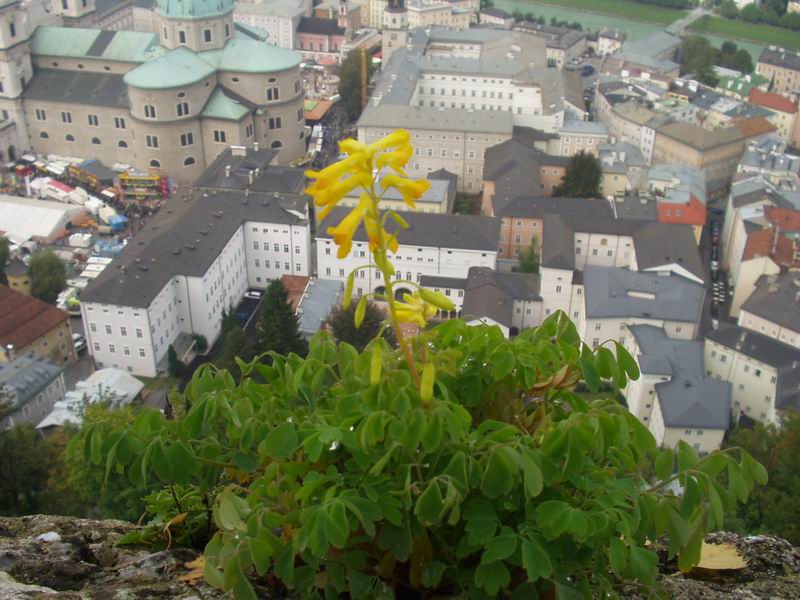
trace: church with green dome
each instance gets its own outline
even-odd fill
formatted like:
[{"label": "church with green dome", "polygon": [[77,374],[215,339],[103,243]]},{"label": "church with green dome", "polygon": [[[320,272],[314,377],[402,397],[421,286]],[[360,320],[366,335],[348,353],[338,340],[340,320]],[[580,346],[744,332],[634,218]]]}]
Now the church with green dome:
[{"label": "church with green dome", "polygon": [[[303,106],[304,95],[299,66],[302,58],[298,52],[269,45],[261,32],[234,24],[234,0],[156,0],[152,33],[64,27],[39,26],[31,31],[20,18],[14,41],[0,36],[0,60],[13,52],[13,62],[6,59],[6,66],[19,73],[0,89],[0,107],[13,115],[14,127],[10,141],[0,138],[0,149],[7,160],[9,151],[20,152],[30,148],[38,153],[83,158],[95,157],[108,164],[127,164],[142,170],[153,169],[173,177],[179,185],[192,182],[229,146],[256,146],[275,150],[274,164],[287,164],[304,154],[306,147]],[[19,9],[14,5],[0,9],[0,20],[4,11]],[[17,94],[7,98],[10,88]]]}]

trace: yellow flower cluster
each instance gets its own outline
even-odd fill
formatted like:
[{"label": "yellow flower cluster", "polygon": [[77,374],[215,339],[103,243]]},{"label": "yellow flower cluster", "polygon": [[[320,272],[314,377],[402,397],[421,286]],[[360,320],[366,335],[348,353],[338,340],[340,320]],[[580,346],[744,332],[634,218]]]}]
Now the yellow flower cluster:
[{"label": "yellow flower cluster", "polygon": [[[399,130],[372,144],[366,145],[350,139],[339,142],[339,148],[347,157],[319,171],[307,171],[306,176],[315,182],[305,190],[313,198],[316,206],[322,209],[319,214],[320,220],[324,219],[342,198],[358,187],[364,190],[357,205],[337,226],[328,228],[327,232],[332,235],[338,247],[337,256],[342,259],[349,254],[352,246],[352,239],[363,219],[370,242],[370,249],[374,252],[379,249],[380,239],[384,240],[385,247],[380,249],[397,252],[397,239],[385,231],[379,220],[378,206],[379,198],[376,192],[376,178],[381,176],[380,185],[384,192],[390,188],[395,188],[410,207],[416,208],[415,201],[424,194],[431,185],[427,180],[410,180],[403,169],[413,154],[409,133],[404,130]],[[395,174],[380,176],[385,167],[391,168]]]}]

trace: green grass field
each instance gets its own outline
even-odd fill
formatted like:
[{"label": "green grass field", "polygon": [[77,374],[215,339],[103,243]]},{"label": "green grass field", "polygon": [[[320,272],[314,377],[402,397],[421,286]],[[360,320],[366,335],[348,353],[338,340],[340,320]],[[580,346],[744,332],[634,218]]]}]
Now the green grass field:
[{"label": "green grass field", "polygon": [[754,24],[717,17],[704,16],[690,27],[690,31],[694,33],[706,33],[722,35],[728,37],[759,42],[770,45],[775,45],[787,48],[800,49],[800,33],[786,29],[774,27],[768,25]]},{"label": "green grass field", "polygon": [[[596,0],[537,0],[524,5],[530,4],[532,12],[536,13],[536,4],[542,4],[549,5],[627,18],[635,20],[667,25],[677,20],[684,15],[687,11],[637,3],[627,0],[604,0],[600,2]],[[526,12],[525,8],[520,9]]]}]

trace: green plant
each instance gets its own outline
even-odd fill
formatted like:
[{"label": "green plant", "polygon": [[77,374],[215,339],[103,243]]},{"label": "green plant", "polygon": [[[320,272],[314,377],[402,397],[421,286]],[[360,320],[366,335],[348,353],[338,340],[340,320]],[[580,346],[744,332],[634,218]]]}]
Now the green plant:
[{"label": "green plant", "polygon": [[[127,473],[134,484],[183,485],[215,498],[213,512],[216,531],[205,546],[205,580],[243,600],[256,598],[260,587],[279,581],[301,598],[389,598],[442,593],[461,598],[535,598],[544,592],[569,599],[616,593],[622,585],[639,584],[647,594],[656,588],[659,540],[667,533],[665,552],[684,571],[697,563],[705,531],[721,526],[723,511],[746,499],[756,483],[766,481],[765,469],[742,450],[734,448],[701,458],[689,444],[661,450],[648,430],[618,402],[606,396],[587,400],[574,392],[580,382],[595,394],[604,385],[618,391],[639,374],[636,362],[621,344],[593,349],[582,343],[575,327],[561,311],[509,341],[496,327],[472,327],[457,319],[426,329],[437,308],[448,311],[449,300],[422,288],[396,301],[391,260],[404,220],[394,212],[379,214],[376,186],[396,187],[410,204],[425,191],[426,184],[391,175],[376,179],[372,168],[389,165],[399,172],[412,153],[406,132],[397,132],[369,147],[350,140],[340,146],[350,157],[310,177],[318,180],[308,191],[326,212],[358,184],[366,190],[358,206],[331,230],[341,258],[350,252],[354,230],[364,221],[374,262],[364,267],[382,271],[386,292],[370,294],[386,302],[399,347],[395,351],[382,339],[373,340],[361,353],[323,332],[312,338],[307,357],[269,353],[270,362],[236,360],[243,377],[238,385],[231,373],[205,365],[186,386],[187,413],[169,421],[158,411],[144,410],[129,427],[95,426],[84,431],[87,460]],[[363,319],[368,296],[362,296],[354,312],[357,326]],[[399,325],[416,323],[422,332],[411,339]],[[345,298],[352,294],[353,276],[349,277]],[[681,484],[683,495],[674,494],[672,482]],[[399,226],[392,232],[385,228],[390,219]]]}]

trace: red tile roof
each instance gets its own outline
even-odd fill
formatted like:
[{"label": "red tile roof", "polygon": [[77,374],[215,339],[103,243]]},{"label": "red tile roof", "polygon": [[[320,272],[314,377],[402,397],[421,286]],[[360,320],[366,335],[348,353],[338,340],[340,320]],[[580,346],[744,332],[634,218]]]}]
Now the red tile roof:
[{"label": "red tile roof", "polygon": [[778,94],[770,92],[765,92],[757,88],[752,88],[749,94],[749,99],[751,103],[771,109],[788,113],[794,113],[798,111],[798,105],[790,99]]},{"label": "red tile roof", "polygon": [[800,261],[794,261],[795,251],[795,244],[791,239],[781,234],[777,234],[771,229],[764,229],[752,233],[748,236],[744,251],[742,258],[743,261],[759,257],[769,257],[779,266],[789,268],[797,268]]},{"label": "red tile roof", "polygon": [[308,284],[310,278],[306,276],[288,275],[283,275],[281,278],[281,282],[288,293],[289,299],[292,304],[293,309],[296,310],[299,303]]},{"label": "red tile roof", "polygon": [[765,207],[765,217],[773,226],[777,226],[782,232],[796,232],[800,231],[800,211],[793,210],[775,207]]},{"label": "red tile roof", "polygon": [[30,296],[21,293],[4,286],[0,286],[0,344],[4,347],[11,344],[19,350],[53,329],[68,319],[67,313],[55,307]]},{"label": "red tile roof", "polygon": [[737,127],[745,138],[754,137],[775,131],[775,126],[771,124],[768,120],[763,117],[744,117],[746,118],[733,119],[733,125]]}]

